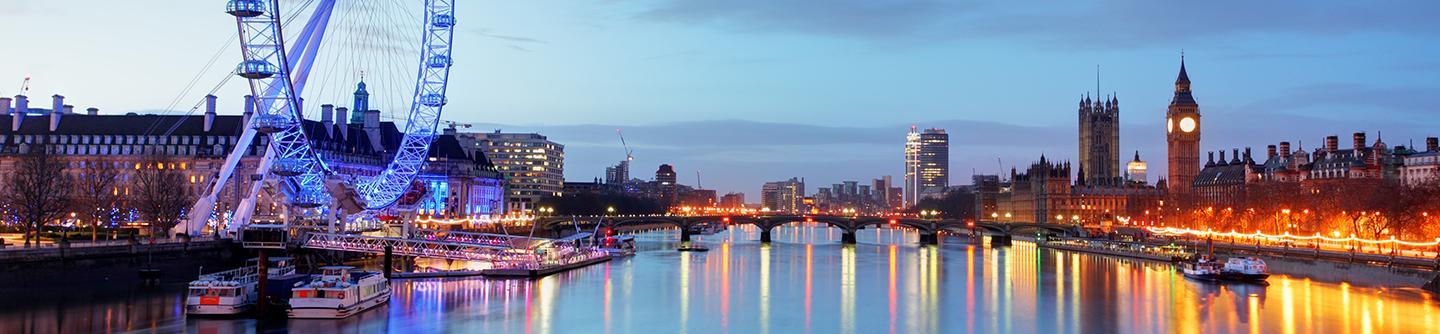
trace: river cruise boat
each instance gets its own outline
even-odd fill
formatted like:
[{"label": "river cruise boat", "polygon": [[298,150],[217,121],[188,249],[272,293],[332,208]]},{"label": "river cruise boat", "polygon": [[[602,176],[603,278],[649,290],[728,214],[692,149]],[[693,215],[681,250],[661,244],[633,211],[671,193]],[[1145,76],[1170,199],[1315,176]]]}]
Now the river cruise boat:
[{"label": "river cruise boat", "polygon": [[601,244],[601,250],[605,251],[615,258],[618,258],[635,255],[636,251],[635,238],[631,235],[622,235],[618,236],[606,237]]},{"label": "river cruise boat", "polygon": [[1254,257],[1234,257],[1228,259],[1221,272],[1222,276],[1226,279],[1235,281],[1254,282],[1263,282],[1267,280],[1269,275],[1267,264],[1261,259]]},{"label": "river cruise boat", "polygon": [[[250,259],[240,268],[202,275],[196,280],[189,283],[186,301],[186,314],[194,316],[217,315],[232,315],[242,313],[254,308],[258,298],[257,284],[259,279],[257,259]],[[268,259],[268,277],[278,277],[294,275],[296,269],[289,258],[277,257]]]},{"label": "river cruise boat", "polygon": [[1207,256],[1201,256],[1191,261],[1185,261],[1180,264],[1183,275],[1189,278],[1210,281],[1217,281],[1223,279],[1222,273],[1223,265],[1211,257]]},{"label": "river cruise boat", "polygon": [[322,274],[313,276],[310,280],[297,283],[291,291],[289,318],[312,318],[335,319],[345,318],[363,311],[388,302],[391,292],[390,281],[380,273],[364,271],[352,272],[355,267],[345,266],[328,266],[320,268]]}]

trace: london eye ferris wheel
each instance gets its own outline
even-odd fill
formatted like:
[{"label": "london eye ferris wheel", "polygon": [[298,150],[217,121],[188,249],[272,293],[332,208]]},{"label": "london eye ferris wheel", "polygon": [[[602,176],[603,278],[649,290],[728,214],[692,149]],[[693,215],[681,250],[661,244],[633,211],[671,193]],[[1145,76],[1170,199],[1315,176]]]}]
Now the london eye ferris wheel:
[{"label": "london eye ferris wheel", "polygon": [[[268,147],[257,172],[265,178],[250,190],[250,195],[237,209],[237,216],[249,216],[259,184],[267,182],[280,189],[289,205],[304,208],[323,207],[338,195],[325,183],[336,173],[315,150],[300,120],[321,112],[306,106],[305,101],[348,101],[356,83],[371,82],[367,100],[356,104],[355,113],[385,111],[398,123],[403,120],[403,137],[386,167],[376,175],[356,178],[347,183],[357,200],[368,211],[383,210],[395,204],[424,166],[446,99],[446,87],[452,63],[453,32],[456,23],[453,0],[228,0],[224,11],[234,17],[242,58],[234,73],[247,81],[255,112],[239,142],[247,143],[259,136],[268,137]],[[219,189],[231,175],[248,145],[235,145],[214,184],[191,209],[187,233],[196,234],[213,212]]]}]

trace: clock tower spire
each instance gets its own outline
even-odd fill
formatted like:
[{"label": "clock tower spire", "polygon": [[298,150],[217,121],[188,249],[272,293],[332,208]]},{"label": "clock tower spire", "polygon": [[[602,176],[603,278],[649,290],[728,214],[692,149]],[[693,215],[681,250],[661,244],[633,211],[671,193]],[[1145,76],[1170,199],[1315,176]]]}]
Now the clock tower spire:
[{"label": "clock tower spire", "polygon": [[1181,207],[1186,206],[1185,200],[1191,191],[1192,182],[1200,170],[1199,159],[1199,147],[1201,128],[1199,108],[1191,92],[1191,83],[1186,70],[1183,52],[1182,54],[1180,68],[1175,84],[1175,90],[1166,115],[1166,127],[1168,154],[1168,190],[1173,203]]}]

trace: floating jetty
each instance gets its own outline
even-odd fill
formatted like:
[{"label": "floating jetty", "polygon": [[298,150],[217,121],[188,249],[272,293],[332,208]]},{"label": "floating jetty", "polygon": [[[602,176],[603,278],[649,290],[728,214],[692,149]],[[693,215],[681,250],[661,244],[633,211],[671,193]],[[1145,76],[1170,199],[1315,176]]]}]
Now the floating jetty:
[{"label": "floating jetty", "polygon": [[479,274],[490,277],[517,278],[537,278],[561,272],[608,261],[613,258],[610,253],[602,250],[588,249],[582,249],[558,258],[549,259],[534,263],[517,263],[513,265],[481,270]]}]

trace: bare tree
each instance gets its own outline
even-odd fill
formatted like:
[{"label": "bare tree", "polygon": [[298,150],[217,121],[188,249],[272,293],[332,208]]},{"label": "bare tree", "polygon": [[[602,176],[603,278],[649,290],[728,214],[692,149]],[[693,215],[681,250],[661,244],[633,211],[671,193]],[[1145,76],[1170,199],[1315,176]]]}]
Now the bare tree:
[{"label": "bare tree", "polygon": [[162,234],[174,227],[183,216],[183,212],[193,199],[191,189],[184,178],[184,173],[174,161],[168,157],[157,154],[151,154],[146,157],[135,172],[132,184],[134,204],[141,216],[149,222],[152,229],[152,237]]},{"label": "bare tree", "polygon": [[120,196],[118,188],[120,177],[120,170],[113,162],[100,159],[93,159],[84,162],[75,180],[75,185],[79,192],[75,197],[76,211],[86,213],[92,225],[92,242],[97,238],[98,226],[100,222],[112,222],[120,215],[116,208],[120,203]]},{"label": "bare tree", "polygon": [[35,245],[39,244],[39,232],[45,224],[62,219],[70,207],[68,203],[72,183],[66,172],[69,165],[42,145],[34,145],[17,161],[15,170],[4,178],[6,182],[4,190],[0,197],[25,227],[25,247],[29,247],[31,233],[35,238]]}]

